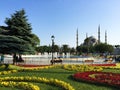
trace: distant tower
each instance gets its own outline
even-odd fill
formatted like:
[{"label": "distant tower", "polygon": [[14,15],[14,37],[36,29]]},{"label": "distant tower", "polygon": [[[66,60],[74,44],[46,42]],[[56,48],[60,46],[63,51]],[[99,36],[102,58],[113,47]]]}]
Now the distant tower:
[{"label": "distant tower", "polygon": [[107,31],[105,31],[105,42],[107,45]]},{"label": "distant tower", "polygon": [[88,33],[86,33],[86,38],[88,38]]},{"label": "distant tower", "polygon": [[100,43],[100,24],[98,27],[98,43]]},{"label": "distant tower", "polygon": [[78,29],[77,27],[76,38],[76,49],[78,46]]},{"label": "distant tower", "polygon": [[78,44],[78,29],[77,27],[76,36],[76,56],[78,54],[77,50]]}]

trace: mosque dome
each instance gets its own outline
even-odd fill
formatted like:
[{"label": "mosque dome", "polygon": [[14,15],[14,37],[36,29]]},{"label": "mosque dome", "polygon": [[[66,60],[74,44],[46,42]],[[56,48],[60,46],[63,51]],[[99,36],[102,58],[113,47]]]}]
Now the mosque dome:
[{"label": "mosque dome", "polygon": [[98,43],[98,40],[93,36],[91,36],[87,38],[84,40],[84,45],[93,45],[93,46]]}]

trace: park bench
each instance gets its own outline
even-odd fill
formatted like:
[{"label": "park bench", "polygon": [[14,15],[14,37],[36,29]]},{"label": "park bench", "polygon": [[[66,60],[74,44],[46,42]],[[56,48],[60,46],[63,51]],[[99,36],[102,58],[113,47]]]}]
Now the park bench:
[{"label": "park bench", "polygon": [[55,58],[49,62],[51,62],[51,66],[52,65],[56,63],[61,63],[62,65],[62,59],[58,58]]},{"label": "park bench", "polygon": [[93,63],[95,61],[93,60],[85,60],[84,63]]}]

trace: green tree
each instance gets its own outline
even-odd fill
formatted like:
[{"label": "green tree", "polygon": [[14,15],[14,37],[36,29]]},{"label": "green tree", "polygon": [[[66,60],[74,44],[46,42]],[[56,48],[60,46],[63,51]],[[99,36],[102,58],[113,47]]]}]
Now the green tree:
[{"label": "green tree", "polygon": [[23,54],[21,53],[27,54],[29,51],[29,53],[33,53],[34,50],[33,49],[28,43],[25,43],[27,42],[22,39],[20,39],[14,36],[10,36],[0,35],[0,43],[3,43],[1,44],[0,45],[0,53],[12,54],[13,53],[19,53]]},{"label": "green tree", "polygon": [[120,45],[115,45],[115,48],[120,48]]},{"label": "green tree", "polygon": [[75,54],[75,50],[76,51],[74,47],[73,47],[71,48],[70,49],[70,54]]},{"label": "green tree", "polygon": [[63,46],[62,44],[62,51],[66,56],[67,52],[70,52],[70,49],[68,45],[64,44]]},{"label": "green tree", "polygon": [[31,34],[32,44],[33,47],[38,47],[40,44],[40,40],[37,35],[33,34]]},{"label": "green tree", "polygon": [[103,43],[99,43],[101,44],[96,44],[95,47],[95,51],[99,53],[112,53],[114,49],[112,45],[107,44]]},{"label": "green tree", "polygon": [[59,46],[58,45],[54,45],[53,49],[55,49],[53,51],[58,53],[59,51]]},{"label": "green tree", "polygon": [[89,45],[89,51],[90,53],[94,53],[95,52],[95,48],[92,44],[90,47]]},{"label": "green tree", "polygon": [[1,44],[0,47],[0,52],[3,53],[3,52],[6,53],[35,53],[35,48],[38,44],[40,41],[38,37],[30,31],[32,30],[31,25],[32,24],[28,23],[28,21],[27,16],[25,16],[25,12],[23,9],[19,11],[16,11],[12,16],[11,14],[11,18],[6,18],[5,22],[7,26],[1,26],[0,29],[0,42],[4,44]]},{"label": "green tree", "polygon": [[37,52],[42,53],[40,54],[44,54],[46,51],[48,54],[52,51],[50,46],[43,45],[45,46],[41,46],[37,47]]},{"label": "green tree", "polygon": [[88,46],[89,44],[90,38],[86,38],[84,41],[84,45]]},{"label": "green tree", "polygon": [[38,53],[44,54],[43,46],[38,46],[40,47],[36,47]]},{"label": "green tree", "polygon": [[86,53],[88,53],[88,46],[84,45],[81,45],[77,47],[77,52],[78,50],[79,54]]}]

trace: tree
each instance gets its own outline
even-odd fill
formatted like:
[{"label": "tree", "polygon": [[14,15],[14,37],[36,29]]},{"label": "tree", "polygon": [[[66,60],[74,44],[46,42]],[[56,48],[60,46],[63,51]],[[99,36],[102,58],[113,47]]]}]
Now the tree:
[{"label": "tree", "polygon": [[32,47],[30,47],[28,43],[25,43],[27,42],[22,39],[20,39],[14,36],[10,36],[0,35],[0,43],[3,43],[1,44],[0,45],[0,52],[3,53],[9,54],[16,53],[22,53],[20,54],[25,53],[29,53],[27,52],[32,53],[32,51],[34,51]]},{"label": "tree", "polygon": [[62,46],[62,51],[66,56],[67,52],[70,52],[70,47],[69,49],[68,44],[67,46],[66,44]]},{"label": "tree", "polygon": [[[23,9],[19,11],[15,11],[17,12],[12,15],[11,14],[11,18],[6,18],[5,22],[7,25],[7,27],[10,31],[10,35],[23,36],[25,36],[27,33],[27,36],[31,35],[31,31],[32,29],[30,23],[28,23],[28,20],[26,15],[25,17],[25,12]],[[23,38],[22,36],[21,38]]]},{"label": "tree", "polygon": [[54,45],[53,49],[55,49],[53,51],[58,53],[59,51],[59,46],[58,45]]},{"label": "tree", "polygon": [[77,52],[78,50],[79,54],[86,53],[88,53],[88,46],[84,45],[81,45],[77,47]]},{"label": "tree", "polygon": [[107,44],[103,43],[99,43],[101,44],[96,44],[95,47],[95,51],[99,53],[109,53],[113,52],[114,49],[112,45]]},{"label": "tree", "polygon": [[40,41],[38,37],[30,31],[32,30],[30,23],[28,23],[28,20],[26,15],[25,17],[25,12],[22,8],[22,10],[18,11],[12,15],[11,14],[11,18],[6,18],[5,23],[8,25],[6,26],[0,26],[0,43],[3,43],[1,44],[0,45],[0,52],[3,53],[3,52],[6,53],[35,53],[35,48],[38,44]]},{"label": "tree", "polygon": [[115,45],[115,48],[120,48],[120,45]]},{"label": "tree", "polygon": [[84,45],[88,46],[89,44],[90,38],[86,38],[84,41]]},{"label": "tree", "polygon": [[40,44],[40,40],[35,34],[31,34],[31,36],[33,40],[31,40],[35,42],[32,42],[32,46],[34,47],[38,47]]},{"label": "tree", "polygon": [[70,50],[70,54],[75,54],[75,48],[73,46]]},{"label": "tree", "polygon": [[95,51],[95,46],[91,46],[93,45],[89,46],[89,51],[90,53],[94,53]]},{"label": "tree", "polygon": [[36,47],[38,48],[38,52],[42,53],[40,54],[45,54],[43,53],[48,52],[48,46],[45,45],[43,46]]}]

